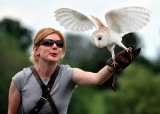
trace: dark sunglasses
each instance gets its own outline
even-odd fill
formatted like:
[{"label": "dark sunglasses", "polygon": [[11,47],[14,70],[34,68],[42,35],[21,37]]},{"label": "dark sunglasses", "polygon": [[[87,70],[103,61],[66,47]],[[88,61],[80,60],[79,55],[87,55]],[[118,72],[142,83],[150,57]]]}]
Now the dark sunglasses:
[{"label": "dark sunglasses", "polygon": [[62,48],[63,48],[63,42],[61,40],[57,40],[45,39],[47,40],[43,40],[36,44],[34,45],[38,46],[43,45],[49,47],[53,46],[54,43],[56,43],[57,47]]}]

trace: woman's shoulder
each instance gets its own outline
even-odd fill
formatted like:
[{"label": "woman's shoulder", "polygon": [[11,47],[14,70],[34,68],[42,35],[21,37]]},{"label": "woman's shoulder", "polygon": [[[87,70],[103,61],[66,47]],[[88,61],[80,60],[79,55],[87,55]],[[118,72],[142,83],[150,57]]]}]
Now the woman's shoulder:
[{"label": "woman's shoulder", "polygon": [[22,70],[15,74],[16,75],[12,78],[16,77],[17,78],[23,78],[27,76],[31,75],[32,72],[28,66],[27,68],[23,68]]},{"label": "woman's shoulder", "polygon": [[73,69],[70,65],[66,64],[68,65],[61,64],[60,66],[60,70],[59,74],[61,75],[65,75],[65,77],[68,77],[73,78],[74,67]]},{"label": "woman's shoulder", "polygon": [[18,89],[20,91],[22,87],[31,75],[32,73],[32,72],[29,67],[25,68],[24,68],[13,76],[12,79],[12,80]]},{"label": "woman's shoulder", "polygon": [[71,68],[71,66],[67,64],[59,64],[60,68],[67,69],[67,68]]},{"label": "woman's shoulder", "polygon": [[75,69],[70,66],[71,65],[65,64],[59,64],[61,72],[62,71],[70,71],[71,69],[71,71]]}]

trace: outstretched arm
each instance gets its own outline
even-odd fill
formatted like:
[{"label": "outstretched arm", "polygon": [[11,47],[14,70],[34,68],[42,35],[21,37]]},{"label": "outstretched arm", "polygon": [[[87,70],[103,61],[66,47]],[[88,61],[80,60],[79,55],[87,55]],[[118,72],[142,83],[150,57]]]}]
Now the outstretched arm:
[{"label": "outstretched arm", "polygon": [[[131,51],[127,52],[128,51],[124,50],[119,53],[115,55],[115,59],[118,64],[115,66],[111,63],[113,63],[113,59],[111,58],[107,60],[107,65],[98,72],[97,73],[87,72],[80,69],[78,69],[76,68],[73,73],[73,80],[75,84],[80,85],[85,85],[83,86],[92,85],[100,85],[102,84],[109,79],[113,72],[115,71],[115,73],[119,72],[124,69],[129,65],[132,63],[136,56],[138,56],[140,52],[141,48],[136,48],[136,46],[132,46],[131,49]],[[114,86],[115,80],[114,81],[112,86]],[[114,77],[117,76],[116,74]],[[113,78],[115,79],[117,78]]]},{"label": "outstretched arm", "polygon": [[112,71],[114,71],[114,67],[111,67],[106,65],[104,68],[103,68],[98,72],[97,73],[87,72],[77,68],[76,67],[73,73],[73,80],[75,84],[80,85],[86,86],[93,85],[100,85],[102,84],[109,79],[112,74]]}]

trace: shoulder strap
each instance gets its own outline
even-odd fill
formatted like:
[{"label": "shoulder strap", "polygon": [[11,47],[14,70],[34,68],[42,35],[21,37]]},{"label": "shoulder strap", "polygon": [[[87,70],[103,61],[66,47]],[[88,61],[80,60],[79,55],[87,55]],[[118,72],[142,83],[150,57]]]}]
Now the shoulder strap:
[{"label": "shoulder strap", "polygon": [[55,112],[56,114],[60,114],[58,112],[58,110],[51,96],[50,95],[50,91],[54,83],[59,71],[60,67],[58,65],[56,68],[49,81],[47,85],[47,86],[44,84],[39,75],[33,66],[30,67],[30,68],[32,71],[39,84],[41,87],[42,91],[42,95],[38,102],[37,102],[35,107],[30,111],[30,114],[37,114],[42,107],[46,101],[47,100],[48,100],[52,108]]}]

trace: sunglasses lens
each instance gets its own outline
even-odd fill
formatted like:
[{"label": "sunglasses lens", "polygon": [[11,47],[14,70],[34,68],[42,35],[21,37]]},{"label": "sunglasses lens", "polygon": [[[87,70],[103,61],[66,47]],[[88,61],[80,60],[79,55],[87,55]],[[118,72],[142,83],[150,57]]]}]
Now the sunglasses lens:
[{"label": "sunglasses lens", "polygon": [[44,40],[41,44],[45,46],[52,46],[54,42],[52,42],[49,40]]},{"label": "sunglasses lens", "polygon": [[63,42],[60,40],[56,40],[56,41],[48,39],[47,40],[43,40],[37,45],[40,46],[38,45],[43,45],[49,47],[53,46],[54,43],[56,43],[57,47],[62,48],[63,46]]},{"label": "sunglasses lens", "polygon": [[55,41],[55,42],[57,46],[58,47],[62,48],[63,46],[63,42],[60,40],[59,40]]}]

